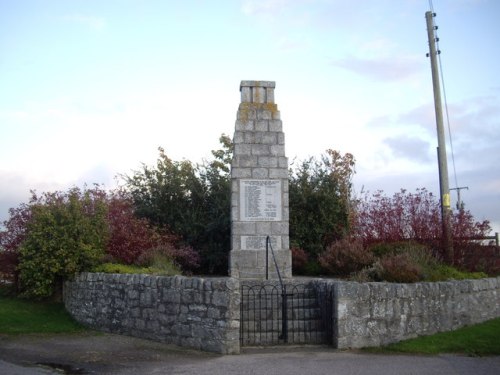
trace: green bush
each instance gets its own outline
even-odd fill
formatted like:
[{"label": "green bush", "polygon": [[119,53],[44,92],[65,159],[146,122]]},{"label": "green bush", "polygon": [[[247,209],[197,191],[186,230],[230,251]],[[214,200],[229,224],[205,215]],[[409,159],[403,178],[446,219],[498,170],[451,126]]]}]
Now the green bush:
[{"label": "green bush", "polygon": [[219,138],[223,148],[212,152],[214,159],[208,162],[198,165],[186,160],[176,161],[169,158],[161,147],[158,160],[155,166],[143,166],[142,170],[136,171],[130,176],[124,176],[126,190],[132,198],[138,215],[146,219],[152,224],[180,236],[182,241],[198,252],[201,257],[200,272],[212,274],[227,274],[228,266],[228,254],[230,247],[230,202],[231,190],[229,170],[232,154],[232,144],[229,137],[223,135]]},{"label": "green bush", "polygon": [[295,168],[291,168],[289,173],[290,239],[308,254],[310,258],[315,258],[324,251],[326,247],[334,241],[343,238],[349,230],[349,225],[351,180],[354,173],[354,157],[350,154],[341,155],[338,151],[327,150],[327,155],[323,155],[320,160],[313,158],[300,162]]},{"label": "green bush", "polygon": [[451,266],[444,264],[439,264],[434,267],[428,270],[426,281],[440,281],[453,280],[476,279],[485,278],[489,276],[486,273],[480,272],[472,272],[462,271],[455,268]]},{"label": "green bush", "polygon": [[66,193],[59,193],[47,194],[32,206],[32,217],[28,224],[27,234],[19,249],[19,267],[21,288],[23,296],[37,299],[49,297],[58,291],[64,280],[72,277],[76,273],[90,269],[98,263],[104,254],[107,236],[106,213],[106,205],[95,190],[82,192],[77,187]]}]

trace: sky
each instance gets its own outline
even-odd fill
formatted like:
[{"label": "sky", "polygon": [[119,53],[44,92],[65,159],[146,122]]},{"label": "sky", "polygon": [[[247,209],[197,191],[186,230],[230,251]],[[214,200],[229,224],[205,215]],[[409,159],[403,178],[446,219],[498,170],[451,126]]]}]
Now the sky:
[{"label": "sky", "polygon": [[[119,181],[116,177],[155,163],[160,145],[172,159],[200,162],[219,146],[218,139],[222,133],[232,136],[240,97],[239,85],[242,80],[276,81],[275,98],[282,117],[289,162],[320,155],[330,148],[356,157],[355,193],[382,190],[389,195],[402,189],[426,188],[439,197],[439,183],[436,156],[437,139],[425,14],[433,6],[449,116],[447,144],[450,187],[469,187],[461,193],[466,208],[479,220],[490,220],[494,231],[500,232],[500,44],[500,0],[405,0],[79,0],[0,0],[0,222],[8,218],[8,209],[28,201],[31,188],[40,193],[99,183],[113,189]],[[452,192],[452,205],[456,204],[456,193]]]}]

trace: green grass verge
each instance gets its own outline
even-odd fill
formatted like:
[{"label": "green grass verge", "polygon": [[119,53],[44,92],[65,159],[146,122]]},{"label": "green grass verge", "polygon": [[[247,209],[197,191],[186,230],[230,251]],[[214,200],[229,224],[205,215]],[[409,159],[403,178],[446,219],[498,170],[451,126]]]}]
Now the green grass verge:
[{"label": "green grass verge", "polygon": [[480,324],[464,327],[453,331],[440,333],[429,336],[423,336],[378,348],[368,348],[363,350],[377,353],[416,353],[433,355],[443,353],[454,353],[463,354],[474,356],[500,355],[500,317]]},{"label": "green grass verge", "polygon": [[74,321],[65,309],[62,303],[50,302],[36,302],[0,295],[0,334],[16,334],[39,333],[73,333],[86,331],[86,328]]}]

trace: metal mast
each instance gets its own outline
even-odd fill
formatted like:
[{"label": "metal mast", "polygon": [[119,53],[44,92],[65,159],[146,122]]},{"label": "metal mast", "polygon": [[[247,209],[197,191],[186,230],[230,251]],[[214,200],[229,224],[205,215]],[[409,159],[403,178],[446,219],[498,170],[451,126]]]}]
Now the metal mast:
[{"label": "metal mast", "polygon": [[435,31],[438,26],[434,26],[433,19],[436,14],[429,11],[425,13],[429,45],[429,53],[431,64],[433,86],[435,110],[436,121],[438,142],[438,154],[439,174],[440,192],[442,223],[442,236],[443,246],[446,258],[449,263],[453,263],[454,258],[451,229],[451,219],[450,196],[446,150],[446,146],[443,122],[443,116],[437,56],[441,52],[436,49],[436,42]]}]

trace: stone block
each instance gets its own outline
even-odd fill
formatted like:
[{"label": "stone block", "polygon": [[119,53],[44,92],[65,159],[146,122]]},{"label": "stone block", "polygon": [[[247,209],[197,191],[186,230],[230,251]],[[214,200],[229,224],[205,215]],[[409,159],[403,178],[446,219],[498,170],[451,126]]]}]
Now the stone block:
[{"label": "stone block", "polygon": [[245,132],[244,135],[244,141],[246,144],[250,144],[255,143],[255,132]]},{"label": "stone block", "polygon": [[285,149],[284,145],[271,145],[269,151],[270,155],[275,156],[285,156]]},{"label": "stone block", "polygon": [[269,125],[269,131],[274,132],[282,132],[283,130],[282,121],[280,120],[273,119],[268,121]]},{"label": "stone block", "polygon": [[269,110],[258,110],[256,114],[258,120],[269,120],[273,119],[273,111]]},{"label": "stone block", "polygon": [[265,103],[266,101],[266,89],[263,87],[253,87],[252,89],[253,99],[252,97],[252,102],[257,103]]},{"label": "stone block", "polygon": [[[248,104],[246,103],[241,103],[239,109],[237,113],[237,120],[240,120],[245,122],[251,120],[256,120],[257,118],[257,113],[256,109],[244,104]],[[245,130],[243,129],[236,129],[239,130]]]},{"label": "stone block", "polygon": [[239,194],[234,192],[232,192],[231,197],[231,206],[234,207],[238,205],[239,203]]},{"label": "stone block", "polygon": [[269,121],[267,120],[257,120],[255,124],[255,131],[264,132],[268,132],[269,128]]},{"label": "stone block", "polygon": [[274,168],[278,167],[279,158],[278,157],[268,156],[259,156],[258,158],[257,165],[260,167],[269,168],[273,167]]},{"label": "stone block", "polygon": [[287,179],[288,177],[288,170],[283,168],[269,168],[269,178],[280,179]]},{"label": "stone block", "polygon": [[254,120],[238,119],[235,123],[235,131],[246,132],[250,132],[255,130],[254,125]]},{"label": "stone block", "polygon": [[234,147],[234,155],[236,156],[247,155],[251,155],[252,153],[252,145],[246,144],[235,144]]},{"label": "stone block", "polygon": [[266,102],[269,103],[274,103],[274,87],[272,88],[268,87],[267,89],[266,87]]},{"label": "stone block", "polygon": [[244,135],[247,133],[240,131],[235,131],[233,138],[233,143],[235,144],[239,144],[244,143]]},{"label": "stone block", "polygon": [[271,233],[271,222],[257,222],[256,225],[256,233],[260,235],[270,235]]},{"label": "stone block", "polygon": [[264,179],[269,177],[269,170],[266,168],[253,168],[252,171],[252,178],[259,179]]},{"label": "stone block", "polygon": [[249,146],[251,150],[250,154],[252,155],[261,156],[266,155],[270,155],[271,151],[272,148],[277,146],[271,145],[272,146],[265,144],[254,144],[250,145],[245,146]]},{"label": "stone block", "polygon": [[256,223],[254,222],[239,222],[237,221],[232,223],[231,228],[232,229],[232,233],[236,235],[253,235],[257,234],[256,231]]},{"label": "stone block", "polygon": [[231,174],[232,178],[251,178],[252,176],[252,169],[250,168],[232,168],[231,170]]},{"label": "stone block", "polygon": [[247,87],[240,87],[241,97],[241,102],[251,102],[252,100],[252,98],[251,87],[245,86]]},{"label": "stone block", "polygon": [[277,133],[265,132],[255,132],[255,143],[257,144],[261,144],[272,145],[277,144]]},{"label": "stone block", "polygon": [[272,222],[271,225],[271,233],[274,235],[288,235],[288,231],[289,227],[287,222]]}]

